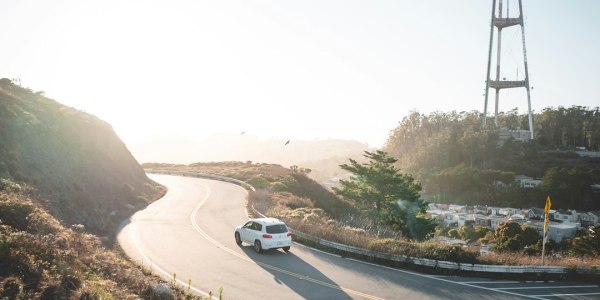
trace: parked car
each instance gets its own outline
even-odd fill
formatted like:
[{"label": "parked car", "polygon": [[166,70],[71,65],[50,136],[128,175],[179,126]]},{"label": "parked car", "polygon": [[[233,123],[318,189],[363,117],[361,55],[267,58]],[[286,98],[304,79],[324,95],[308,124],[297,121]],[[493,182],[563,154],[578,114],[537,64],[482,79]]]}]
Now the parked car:
[{"label": "parked car", "polygon": [[238,245],[242,245],[242,242],[252,245],[254,249],[258,254],[264,250],[280,248],[287,252],[289,251],[292,243],[292,234],[287,227],[285,223],[275,218],[259,218],[255,219],[251,219],[243,225],[236,227],[235,232],[235,240]]}]

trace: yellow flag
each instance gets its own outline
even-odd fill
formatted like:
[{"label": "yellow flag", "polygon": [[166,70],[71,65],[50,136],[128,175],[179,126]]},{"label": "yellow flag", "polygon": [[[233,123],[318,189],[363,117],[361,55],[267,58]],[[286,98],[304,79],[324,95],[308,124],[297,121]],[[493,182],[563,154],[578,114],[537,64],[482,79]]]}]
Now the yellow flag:
[{"label": "yellow flag", "polygon": [[549,195],[546,201],[544,210],[545,214],[544,231],[544,236],[547,231],[548,231],[549,219],[548,215],[551,205],[551,200]]},{"label": "yellow flag", "polygon": [[551,201],[550,196],[548,196],[546,201],[544,211],[547,216],[551,207]]}]

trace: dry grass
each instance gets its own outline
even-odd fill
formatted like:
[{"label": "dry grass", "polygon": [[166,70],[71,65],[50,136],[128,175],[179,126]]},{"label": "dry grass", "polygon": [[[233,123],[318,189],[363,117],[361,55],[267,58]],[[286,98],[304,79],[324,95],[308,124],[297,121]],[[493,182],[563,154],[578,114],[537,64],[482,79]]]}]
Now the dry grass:
[{"label": "dry grass", "polygon": [[[290,193],[272,193],[262,190],[250,194],[249,203],[266,215],[276,217],[281,219],[294,229],[303,232],[325,239],[359,247],[367,247],[376,237],[380,237],[375,230],[369,231],[358,227],[352,226],[351,222],[346,223],[333,219],[322,209],[314,207],[312,200],[305,198],[301,198]],[[350,217],[345,220],[352,220]]]},{"label": "dry grass", "polygon": [[[510,253],[490,253],[480,256],[478,260],[483,264],[506,265],[541,265],[541,255],[531,256],[521,253],[516,253],[512,252]],[[547,253],[544,260],[545,261],[545,265],[552,266],[587,268],[595,266],[600,268],[600,257],[556,257]]]},{"label": "dry grass", "polygon": [[[358,247],[397,254],[409,255],[412,253],[419,256],[442,260],[446,257],[456,257],[463,262],[499,265],[541,265],[541,256],[529,256],[522,253],[492,253],[478,256],[477,248],[467,248],[463,251],[459,251],[453,247],[445,244],[429,242],[423,243],[410,243],[391,230],[377,226],[367,219],[349,216],[340,220],[331,219],[322,209],[315,208],[306,200],[300,200],[295,196],[288,193],[276,193],[272,194],[265,190],[261,190],[251,194],[249,203],[262,212],[269,216],[280,218],[294,229],[328,240]],[[586,268],[592,266],[600,267],[600,257],[589,257],[585,258],[571,257],[560,258],[547,254],[545,259],[546,265],[559,266],[574,268]],[[297,207],[297,203],[308,203],[303,207]]]},{"label": "dry grass", "polygon": [[[164,280],[150,274],[125,258],[120,252],[103,247],[99,238],[94,235],[86,233],[83,226],[79,225],[66,228],[50,215],[27,195],[0,190],[0,298],[17,299],[35,299],[39,298],[56,299],[129,299],[152,298],[152,288]],[[184,299],[188,296],[183,289],[172,286],[177,299]]]}]

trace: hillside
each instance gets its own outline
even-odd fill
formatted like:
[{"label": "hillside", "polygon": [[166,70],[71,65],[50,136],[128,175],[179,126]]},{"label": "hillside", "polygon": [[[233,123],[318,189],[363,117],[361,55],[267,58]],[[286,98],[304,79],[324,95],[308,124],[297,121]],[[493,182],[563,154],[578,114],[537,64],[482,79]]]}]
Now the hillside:
[{"label": "hillside", "polygon": [[249,198],[266,196],[262,191],[266,191],[286,194],[281,198],[301,198],[314,203],[314,207],[320,208],[333,217],[338,218],[351,213],[355,210],[351,205],[337,197],[330,191],[309,177],[310,170],[300,167],[295,166],[288,168],[275,164],[244,162],[217,162],[205,163],[201,162],[187,165],[182,165],[162,163],[144,163],[143,166],[147,169],[185,171],[214,174],[222,176],[234,178],[249,183],[257,189],[257,192],[251,192]]},{"label": "hillside", "polygon": [[135,299],[143,296],[149,298],[153,288],[160,280],[147,275],[138,267],[116,254],[101,247],[98,237],[84,232],[83,226],[77,225],[66,227],[49,214],[38,204],[40,199],[31,194],[31,189],[0,178],[0,299]]},{"label": "hillside", "polygon": [[[600,150],[600,109],[575,106],[570,108],[548,108],[534,115],[536,139],[527,141],[518,141],[513,138],[503,139],[490,121],[487,128],[482,128],[481,112],[437,112],[427,115],[415,112],[404,118],[392,132],[384,149],[398,159],[398,167],[406,172],[414,174],[423,185],[424,195],[428,201],[461,204],[473,204],[527,208],[543,206],[547,194],[553,197],[553,208],[588,210],[600,209],[600,194],[592,192],[591,185],[600,183],[600,157],[579,156],[575,151],[583,147],[590,153]],[[526,128],[527,117],[514,110],[500,115],[497,127],[511,130]],[[522,188],[514,179],[518,174],[541,179],[542,184],[532,188]]]},{"label": "hillside", "polygon": [[0,177],[27,184],[35,188],[44,200],[43,206],[55,217],[69,224],[83,224],[88,231],[103,235],[111,235],[120,222],[137,209],[143,207],[156,198],[161,191],[157,184],[148,179],[143,170],[114,131],[110,125],[94,116],[63,105],[44,96],[43,92],[36,92],[16,85],[7,79],[0,79]]}]

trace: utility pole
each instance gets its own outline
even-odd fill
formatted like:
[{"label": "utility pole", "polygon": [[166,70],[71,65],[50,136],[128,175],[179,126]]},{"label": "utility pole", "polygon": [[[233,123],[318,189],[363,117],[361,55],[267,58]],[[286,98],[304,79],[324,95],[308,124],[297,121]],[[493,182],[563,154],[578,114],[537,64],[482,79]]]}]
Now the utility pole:
[{"label": "utility pole", "polygon": [[[496,0],[493,0],[491,20],[490,36],[488,58],[486,81],[485,97],[483,119],[483,126],[486,127],[489,92],[490,88],[495,90],[495,114],[494,125],[498,127],[498,111],[501,89],[516,88],[525,88],[527,93],[528,112],[529,124],[530,138],[534,140],[533,121],[531,108],[530,89],[524,27],[522,4],[522,0],[518,0],[519,13],[519,17],[510,17],[507,5],[506,17],[503,17],[503,0],[498,0],[498,6]],[[501,80],[500,76],[501,72],[501,57],[502,49],[501,44],[502,30],[520,24],[521,30],[525,76],[524,80]],[[495,29],[498,31],[497,40],[496,67],[495,80],[490,79],[491,63]],[[496,16],[496,7],[498,7],[498,16]]]}]

